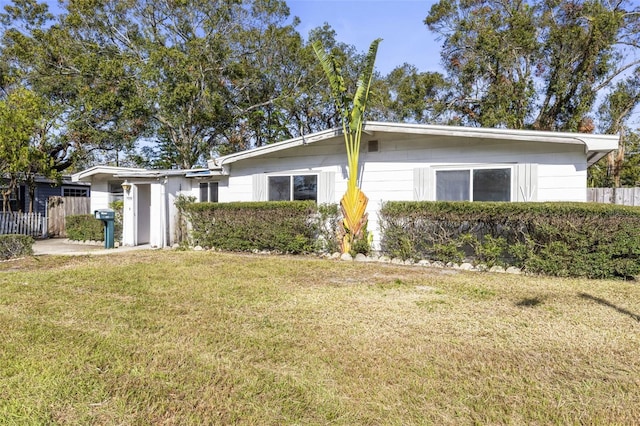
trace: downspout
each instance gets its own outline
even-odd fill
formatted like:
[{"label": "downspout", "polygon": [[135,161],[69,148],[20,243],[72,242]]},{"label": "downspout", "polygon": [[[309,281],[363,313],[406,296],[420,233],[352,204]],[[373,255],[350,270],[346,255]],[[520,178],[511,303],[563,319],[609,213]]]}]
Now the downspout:
[{"label": "downspout", "polygon": [[166,195],[166,185],[169,179],[165,176],[161,183],[161,196],[162,204],[161,202],[162,208],[161,222],[162,232],[162,243],[161,248],[165,248],[167,245],[167,213],[168,215],[167,203],[168,201]]}]

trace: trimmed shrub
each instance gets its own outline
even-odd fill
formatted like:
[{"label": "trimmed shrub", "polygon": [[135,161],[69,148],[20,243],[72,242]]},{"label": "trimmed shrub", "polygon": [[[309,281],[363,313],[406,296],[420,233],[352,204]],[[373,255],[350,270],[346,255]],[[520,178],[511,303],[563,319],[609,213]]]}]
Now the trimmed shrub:
[{"label": "trimmed shrub", "polygon": [[6,234],[4,235],[0,235],[0,259],[4,260],[14,258],[25,256],[33,254],[33,248],[34,240],[32,237],[24,235]]},{"label": "trimmed shrub", "polygon": [[175,198],[174,204],[177,210],[177,214],[175,218],[174,231],[175,229],[175,240],[179,245],[180,248],[185,249],[189,247],[190,243],[190,228],[188,220],[187,206],[195,202],[197,197],[192,196],[188,196],[181,194]]},{"label": "trimmed shrub", "polygon": [[487,264],[513,264],[531,272],[551,275],[594,278],[631,277],[640,275],[640,208],[613,205],[578,203],[506,203],[472,202],[388,202],[381,208],[382,252],[394,257],[459,261],[462,257]]},{"label": "trimmed shrub", "polygon": [[318,206],[318,214],[317,218],[318,222],[318,237],[316,241],[316,251],[324,253],[334,253],[340,251],[340,243],[338,237],[342,221],[342,217],[338,204],[322,204]]},{"label": "trimmed shrub", "polygon": [[242,251],[265,250],[296,254],[313,252],[317,247],[317,241],[320,235],[320,217],[328,221],[328,216],[319,215],[317,205],[311,201],[296,201],[292,202],[245,202],[223,203],[186,203],[182,207],[191,225],[191,236],[192,244],[232,251]]},{"label": "trimmed shrub", "polygon": [[[123,237],[123,214],[124,202],[120,200],[111,202],[109,205],[109,208],[113,209],[115,213],[114,228],[114,237],[115,241],[122,241]],[[103,236],[101,240],[105,240]]]},{"label": "trimmed shrub", "polygon": [[104,241],[104,225],[102,221],[97,219],[92,215],[71,215],[66,217],[66,234],[69,239],[79,241],[88,241],[92,240],[97,241]]}]

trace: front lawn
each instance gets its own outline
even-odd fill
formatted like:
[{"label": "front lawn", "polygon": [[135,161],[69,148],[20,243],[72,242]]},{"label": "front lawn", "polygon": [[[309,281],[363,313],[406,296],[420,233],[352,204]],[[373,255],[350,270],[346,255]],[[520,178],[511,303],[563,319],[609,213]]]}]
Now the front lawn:
[{"label": "front lawn", "polygon": [[298,257],[266,257],[203,252],[143,251],[91,257],[38,257],[0,263],[0,424],[173,424],[345,424],[634,424],[640,417],[640,287],[637,282],[572,280],[373,264],[349,263]]}]

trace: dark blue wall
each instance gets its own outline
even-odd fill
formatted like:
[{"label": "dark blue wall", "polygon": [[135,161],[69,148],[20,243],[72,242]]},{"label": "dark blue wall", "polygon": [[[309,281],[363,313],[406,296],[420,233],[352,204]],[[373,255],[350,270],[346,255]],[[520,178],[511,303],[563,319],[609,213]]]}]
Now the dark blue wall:
[{"label": "dark blue wall", "polygon": [[[52,186],[47,183],[39,183],[35,191],[34,213],[46,214],[48,198],[54,196],[63,196],[64,194],[63,186]],[[24,212],[28,212],[29,204],[30,200],[28,192],[25,187],[24,205],[22,209]],[[90,194],[89,186],[84,185],[74,185],[64,184],[64,188],[76,188],[87,189],[88,197]]]}]

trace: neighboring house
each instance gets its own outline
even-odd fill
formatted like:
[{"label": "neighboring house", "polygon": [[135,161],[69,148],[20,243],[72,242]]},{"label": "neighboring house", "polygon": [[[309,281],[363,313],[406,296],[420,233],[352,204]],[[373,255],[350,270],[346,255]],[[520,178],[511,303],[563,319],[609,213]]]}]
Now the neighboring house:
[{"label": "neighboring house", "polygon": [[[375,245],[379,242],[378,211],[383,202],[407,200],[532,201],[586,201],[587,168],[618,146],[618,136],[586,134],[372,122],[367,122],[364,127],[360,157],[360,177],[362,190],[368,196],[369,230],[373,232]],[[160,248],[174,243],[175,208],[173,204],[179,194],[195,196],[199,201],[227,202],[311,199],[321,203],[338,203],[346,189],[347,170],[344,140],[340,129],[332,129],[254,149],[208,160],[208,169],[156,171],[152,170],[95,167],[74,175],[73,180],[92,182],[92,209],[108,207],[108,201],[123,194],[122,186],[125,182],[124,243],[131,245],[147,243]]]},{"label": "neighboring house", "polygon": [[[36,177],[36,186],[34,196],[33,213],[39,213],[45,215],[47,212],[48,199],[53,196],[76,197],[89,197],[91,194],[91,189],[89,183],[84,182],[72,181],[71,176],[63,176],[61,182],[41,177]],[[21,183],[11,195],[6,210],[10,210],[13,212],[29,212],[30,201],[29,190],[26,184]],[[0,203],[1,211],[5,211],[4,201],[0,196]],[[0,178],[0,186],[2,186],[2,181]]]}]

